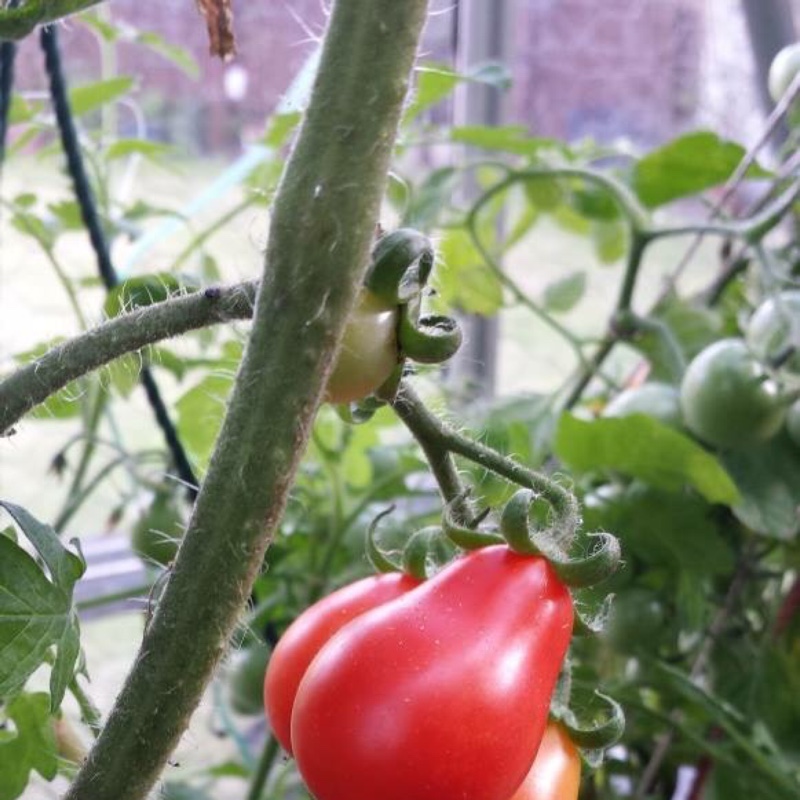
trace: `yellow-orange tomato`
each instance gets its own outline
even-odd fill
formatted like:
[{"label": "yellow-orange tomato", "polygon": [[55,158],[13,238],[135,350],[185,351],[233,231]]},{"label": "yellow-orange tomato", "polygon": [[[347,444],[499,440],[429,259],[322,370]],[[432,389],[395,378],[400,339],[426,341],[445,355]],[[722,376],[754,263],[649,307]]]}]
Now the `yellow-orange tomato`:
[{"label": "yellow-orange tomato", "polygon": [[580,755],[564,729],[556,723],[549,722],[535,760],[527,776],[510,800],[577,800],[579,791],[581,767]]}]

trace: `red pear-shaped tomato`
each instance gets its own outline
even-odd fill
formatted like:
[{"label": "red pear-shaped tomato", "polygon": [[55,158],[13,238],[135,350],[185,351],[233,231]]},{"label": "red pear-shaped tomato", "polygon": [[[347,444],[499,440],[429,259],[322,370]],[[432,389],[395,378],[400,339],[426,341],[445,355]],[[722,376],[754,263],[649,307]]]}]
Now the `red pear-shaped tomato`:
[{"label": "red pear-shaped tomato", "polygon": [[290,729],[292,711],[298,686],[307,668],[323,645],[341,628],[357,616],[402,595],[420,584],[417,579],[403,573],[390,573],[366,578],[344,587],[320,600],[300,615],[282,636],[270,658],[264,681],[264,700],[266,712],[275,736],[287,752],[292,753]]},{"label": "red pear-shaped tomato", "polygon": [[573,616],[571,596],[545,559],[515,554],[502,544],[468,553],[412,592],[354,619],[322,648],[300,683],[292,716],[292,743],[300,772],[316,800],[440,800],[462,798],[473,800],[508,800],[527,775],[543,736],[552,694],[571,635]]}]

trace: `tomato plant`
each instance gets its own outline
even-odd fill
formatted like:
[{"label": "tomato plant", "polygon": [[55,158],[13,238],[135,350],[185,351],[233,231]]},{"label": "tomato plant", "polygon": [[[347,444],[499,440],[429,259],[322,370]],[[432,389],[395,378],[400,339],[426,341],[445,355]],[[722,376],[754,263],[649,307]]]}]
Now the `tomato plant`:
[{"label": "tomato plant", "polygon": [[547,725],[542,741],[531,769],[520,786],[509,800],[577,800],[580,786],[581,766],[580,754],[564,729],[556,722],[551,721]]},{"label": "tomato plant", "polygon": [[231,707],[238,713],[244,715],[255,715],[263,712],[263,689],[264,675],[270,656],[270,649],[264,641],[257,641],[248,644],[233,655],[230,662],[227,666],[227,678]]},{"label": "tomato plant", "polygon": [[355,308],[346,327],[340,351],[326,388],[325,399],[332,403],[346,403],[362,399],[377,390],[389,377],[397,366],[399,359],[397,340],[398,309],[375,295],[365,287],[360,294]]},{"label": "tomato plant", "polygon": [[783,291],[775,297],[770,297],[759,306],[750,319],[747,327],[746,338],[748,345],[756,357],[766,363],[780,361],[780,368],[796,373],[800,373],[800,291]]},{"label": "tomato plant", "polygon": [[607,404],[603,412],[603,416],[619,417],[637,413],[641,413],[655,418],[667,425],[678,428],[682,426],[682,421],[679,392],[676,388],[668,384],[653,382],[644,384],[638,387],[627,389],[616,396]]},{"label": "tomato plant", "polygon": [[690,364],[683,379],[681,390],[681,405],[687,427],[703,441],[720,447],[743,448],[768,439],[777,433],[783,422],[786,410],[777,386],[751,354],[741,339],[730,338],[718,341],[704,349]]},{"label": "tomato plant", "polygon": [[518,555],[502,545],[482,548],[455,561],[414,591],[356,618],[320,651],[300,683],[292,716],[292,742],[298,767],[311,792],[321,800],[408,800],[436,800],[448,796],[469,797],[475,800],[503,800],[511,796],[528,771],[546,726],[551,696],[570,639],[573,614],[570,594],[543,558]]},{"label": "tomato plant", "polygon": [[263,685],[263,696],[266,713],[275,736],[287,752],[293,752],[291,721],[298,687],[311,662],[326,642],[350,621],[369,610],[399,597],[417,586],[419,582],[411,576],[400,573],[390,573],[378,576],[371,576],[344,587],[320,600],[300,615],[281,637],[269,662]]}]

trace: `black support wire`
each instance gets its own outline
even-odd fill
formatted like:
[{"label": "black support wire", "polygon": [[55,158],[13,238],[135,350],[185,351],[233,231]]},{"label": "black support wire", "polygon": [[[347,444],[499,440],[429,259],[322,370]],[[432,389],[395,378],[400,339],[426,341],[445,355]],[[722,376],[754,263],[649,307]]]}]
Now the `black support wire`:
[{"label": "black support wire", "polygon": [[[56,26],[46,26],[41,29],[40,43],[44,53],[51,97],[63,148],[81,215],[97,259],[98,271],[105,287],[108,292],[119,284],[119,278],[114,267],[92,189],[87,175],[69,102],[68,93],[61,62]],[[184,484],[191,499],[196,497],[198,490],[198,482],[149,366],[145,365],[141,368],[140,379],[172,457],[179,477]]]},{"label": "black support wire", "polygon": [[[0,168],[4,162],[6,146],[9,114],[11,105],[14,77],[14,66],[16,55],[16,44],[12,41],[4,41],[0,46]],[[18,0],[10,0],[5,8],[11,9],[18,5]]]}]

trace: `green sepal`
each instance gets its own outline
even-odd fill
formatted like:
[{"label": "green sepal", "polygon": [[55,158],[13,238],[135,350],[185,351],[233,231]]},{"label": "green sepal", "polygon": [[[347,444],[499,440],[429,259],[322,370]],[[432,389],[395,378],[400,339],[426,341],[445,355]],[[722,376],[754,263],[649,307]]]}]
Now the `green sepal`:
[{"label": "green sepal", "polygon": [[[598,751],[603,751],[612,746],[622,738],[625,727],[625,715],[619,703],[596,690],[592,695],[601,701],[604,707],[602,710],[582,708],[582,713],[590,716],[591,722],[588,726],[582,723],[571,709],[558,709],[554,714],[567,733],[574,744],[583,751],[589,751],[583,755],[594,754]],[[600,721],[595,721],[601,716]],[[590,764],[595,760],[591,759]]]},{"label": "green sepal", "polygon": [[501,515],[500,526],[503,536],[514,551],[524,555],[540,555],[548,559],[561,581],[572,588],[583,588],[597,584],[611,576],[618,569],[621,559],[621,550],[618,540],[613,535],[603,532],[579,535],[573,545],[587,544],[586,554],[576,557],[570,557],[552,530],[533,528],[530,519],[530,506],[542,496],[528,489],[521,489],[514,494],[506,504]]},{"label": "green sepal", "polygon": [[575,606],[575,619],[573,629],[573,636],[591,636],[600,634],[604,631],[610,618],[614,597],[615,596],[611,594],[605,597],[599,609],[593,613],[586,613]]},{"label": "green sepal", "polygon": [[374,396],[371,396],[357,402],[337,404],[333,407],[336,413],[345,423],[357,425],[368,422],[381,407],[385,405],[384,401]]},{"label": "green sepal", "polygon": [[548,555],[554,570],[562,582],[573,588],[585,588],[600,583],[613,575],[617,570],[621,561],[621,548],[618,539],[610,533],[604,532],[580,534],[577,541],[585,540],[589,546],[587,554],[581,557],[559,560]]},{"label": "green sepal", "polygon": [[477,530],[477,526],[489,512],[489,509],[473,523],[475,527],[469,527],[459,524],[454,517],[454,505],[465,500],[464,495],[460,495],[445,507],[442,518],[442,530],[446,537],[456,546],[467,551],[478,549],[486,546],[498,544],[505,544],[505,540],[501,535],[488,531]]},{"label": "green sepal", "polygon": [[413,229],[402,228],[383,235],[374,245],[371,256],[371,262],[365,278],[365,285],[377,296],[391,305],[402,305],[420,293],[427,282],[433,267],[434,259],[434,248],[427,236]]},{"label": "green sepal", "polygon": [[437,315],[418,316],[415,301],[401,307],[398,341],[401,354],[413,361],[424,364],[439,364],[452,358],[461,346],[463,339],[462,331],[457,321],[452,317]]},{"label": "green sepal", "polygon": [[415,532],[408,540],[403,550],[402,563],[402,568],[404,572],[420,580],[425,580],[435,573],[439,567],[450,560],[453,554],[451,548],[446,547],[447,541],[440,526],[433,525],[423,528]]},{"label": "green sepal", "polygon": [[529,518],[529,509],[531,504],[541,496],[529,489],[520,489],[508,500],[503,509],[500,521],[500,527],[503,536],[512,550],[525,555],[543,555],[536,538],[532,534]]},{"label": "green sepal", "polygon": [[395,510],[395,506],[393,505],[381,512],[373,519],[368,528],[365,539],[365,549],[367,558],[376,571],[382,573],[400,572],[404,569],[400,564],[393,562],[389,557],[379,546],[375,538],[375,535],[379,522]]}]

